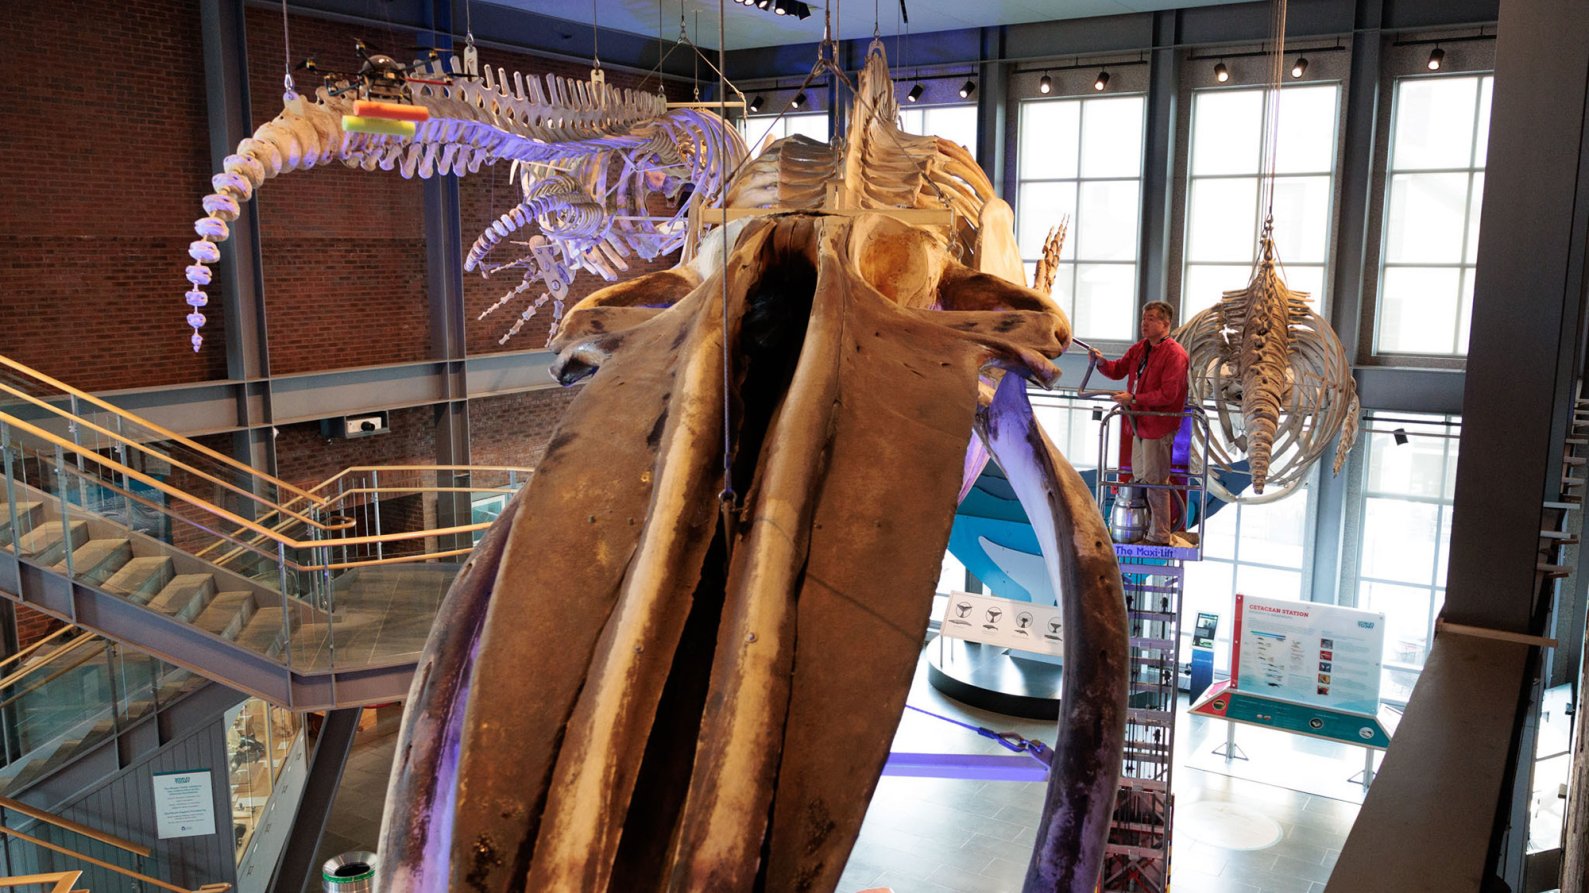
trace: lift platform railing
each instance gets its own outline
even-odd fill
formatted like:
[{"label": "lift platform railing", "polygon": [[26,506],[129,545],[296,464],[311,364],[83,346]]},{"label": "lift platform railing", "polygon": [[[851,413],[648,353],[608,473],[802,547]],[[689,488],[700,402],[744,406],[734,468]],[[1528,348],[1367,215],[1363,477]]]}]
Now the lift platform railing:
[{"label": "lift platform railing", "polygon": [[[1209,430],[1208,415],[1199,407],[1189,405],[1177,412],[1154,412],[1131,410],[1115,405],[1102,415],[1099,436],[1099,471],[1096,482],[1096,500],[1106,519],[1111,519],[1116,501],[1127,487],[1143,490],[1169,490],[1182,514],[1182,525],[1190,518],[1197,525],[1207,517],[1210,468],[1206,448]],[[1177,433],[1176,460],[1172,464],[1170,482],[1162,484],[1145,483],[1131,478],[1131,469],[1109,450],[1112,428],[1126,420],[1146,417],[1175,417],[1183,420]],[[1202,558],[1202,537],[1183,548],[1188,554],[1176,556],[1190,560]],[[1122,423],[1119,443],[1123,452],[1130,441]]]}]

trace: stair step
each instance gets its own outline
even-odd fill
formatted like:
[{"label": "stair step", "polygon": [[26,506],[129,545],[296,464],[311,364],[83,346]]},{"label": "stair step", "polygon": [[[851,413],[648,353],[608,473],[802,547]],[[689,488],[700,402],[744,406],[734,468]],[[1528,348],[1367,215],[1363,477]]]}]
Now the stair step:
[{"label": "stair step", "polygon": [[234,639],[247,623],[253,612],[253,593],[245,591],[221,592],[212,598],[194,622],[198,627],[227,639]]},{"label": "stair step", "polygon": [[[20,501],[16,502],[17,522],[22,530],[31,530],[43,520],[43,503],[39,501]],[[0,545],[9,545],[12,540],[11,526],[12,518],[9,504],[0,498]]]},{"label": "stair step", "polygon": [[237,636],[236,641],[244,647],[268,656],[273,656],[279,652],[283,644],[283,622],[284,610],[277,606],[264,606],[256,609],[252,617]]},{"label": "stair step", "polygon": [[151,609],[175,616],[188,622],[200,614],[216,590],[213,574],[206,573],[177,575],[147,604]]},{"label": "stair step", "polygon": [[133,557],[103,584],[103,588],[114,593],[126,595],[132,600],[140,604],[145,604],[166,586],[173,579],[174,567],[170,556]]},{"label": "stair step", "polygon": [[[72,553],[72,568],[78,578],[94,584],[104,583],[132,559],[131,542],[127,539],[106,539],[102,540],[91,540],[77,547]],[[54,566],[57,571],[66,573],[66,563],[63,559]]]},{"label": "stair step", "polygon": [[[60,521],[44,522],[21,537],[20,546],[23,555],[42,564],[54,565],[64,557],[66,528]],[[90,539],[86,522],[81,520],[73,520],[70,527],[70,539],[75,546],[87,543]]]}]

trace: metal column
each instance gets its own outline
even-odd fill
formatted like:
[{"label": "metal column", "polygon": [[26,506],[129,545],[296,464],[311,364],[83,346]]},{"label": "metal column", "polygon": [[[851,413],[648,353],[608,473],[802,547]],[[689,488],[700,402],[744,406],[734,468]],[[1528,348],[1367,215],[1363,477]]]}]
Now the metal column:
[{"label": "metal column", "polygon": [[[271,474],[276,473],[266,311],[259,237],[258,203],[243,203],[240,216],[231,224],[231,239],[219,245],[223,261],[212,268],[224,306],[225,342],[229,378],[243,383],[236,397],[236,418],[239,429],[234,435],[234,456],[254,467]],[[222,170],[222,161],[252,130],[247,67],[246,34],[243,0],[201,0],[201,13],[212,171]],[[211,341],[203,349],[212,350],[219,348]]]}]

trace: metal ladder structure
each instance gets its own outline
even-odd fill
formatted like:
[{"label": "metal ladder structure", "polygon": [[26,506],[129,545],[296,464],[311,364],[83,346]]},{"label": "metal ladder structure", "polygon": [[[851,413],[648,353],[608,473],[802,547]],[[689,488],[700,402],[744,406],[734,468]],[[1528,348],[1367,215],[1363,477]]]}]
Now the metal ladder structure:
[{"label": "metal ladder structure", "polygon": [[[1172,784],[1180,650],[1180,625],[1185,563],[1202,559],[1200,542],[1189,548],[1116,543],[1128,619],[1130,677],[1124,761],[1099,889],[1105,893],[1166,893],[1170,888],[1170,862],[1174,804]],[[1110,423],[1123,415],[1118,408],[1106,414],[1100,432],[1097,500],[1107,519],[1110,515],[1110,502],[1119,487],[1131,483],[1108,450]],[[1207,455],[1198,455],[1197,444],[1208,442],[1193,436],[1182,481],[1173,485],[1189,507],[1197,499],[1199,524],[1207,515]],[[1192,425],[1207,433],[1207,417],[1197,408],[1186,409]]]}]

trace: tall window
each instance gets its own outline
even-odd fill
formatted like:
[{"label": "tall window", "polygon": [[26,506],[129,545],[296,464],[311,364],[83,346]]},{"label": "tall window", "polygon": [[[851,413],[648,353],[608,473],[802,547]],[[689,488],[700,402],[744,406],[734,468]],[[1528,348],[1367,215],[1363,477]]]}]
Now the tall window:
[{"label": "tall window", "polygon": [[1048,230],[1068,215],[1070,223],[1053,289],[1055,299],[1069,316],[1076,336],[1089,340],[1134,341],[1145,100],[1141,95],[1029,100],[1020,102],[1017,210],[1017,235],[1029,282]]},{"label": "tall window", "polygon": [[829,132],[829,114],[825,111],[806,113],[790,113],[782,115],[755,115],[745,118],[742,132],[753,153],[758,150],[764,138],[773,141],[797,134],[805,135],[820,142],[827,143]]},{"label": "tall window", "polygon": [[1464,356],[1467,351],[1493,81],[1490,75],[1405,78],[1396,82],[1390,153],[1387,168],[1387,194],[1376,327],[1377,353]]},{"label": "tall window", "polygon": [[1272,503],[1252,505],[1235,504],[1221,507],[1200,526],[1205,559],[1187,563],[1182,611],[1182,632],[1187,648],[1198,612],[1218,614],[1219,624],[1216,640],[1216,666],[1228,671],[1231,638],[1234,625],[1234,598],[1237,593],[1265,598],[1303,600],[1308,597],[1308,582],[1303,570],[1311,566],[1309,524],[1312,513],[1312,477],[1288,497]]},{"label": "tall window", "polygon": [[[1387,614],[1382,698],[1404,702],[1426,658],[1432,640],[1434,622],[1445,596],[1454,485],[1458,455],[1457,431],[1435,416],[1403,416],[1395,420],[1369,420],[1372,431],[1367,441],[1357,565],[1357,607]],[[1396,429],[1404,431],[1406,443],[1397,443]]]},{"label": "tall window", "polygon": [[[1183,321],[1219,301],[1223,291],[1241,289],[1248,283],[1266,209],[1260,206],[1264,172],[1261,150],[1264,128],[1266,87],[1199,90],[1194,93],[1181,307]],[[1274,200],[1274,241],[1289,288],[1311,294],[1314,309],[1323,314],[1331,219],[1340,85],[1327,83],[1285,87],[1280,93]]]},{"label": "tall window", "polygon": [[909,133],[938,136],[965,147],[975,154],[977,133],[976,105],[972,104],[959,105],[934,106],[915,108],[902,106],[900,113],[900,128]]}]

